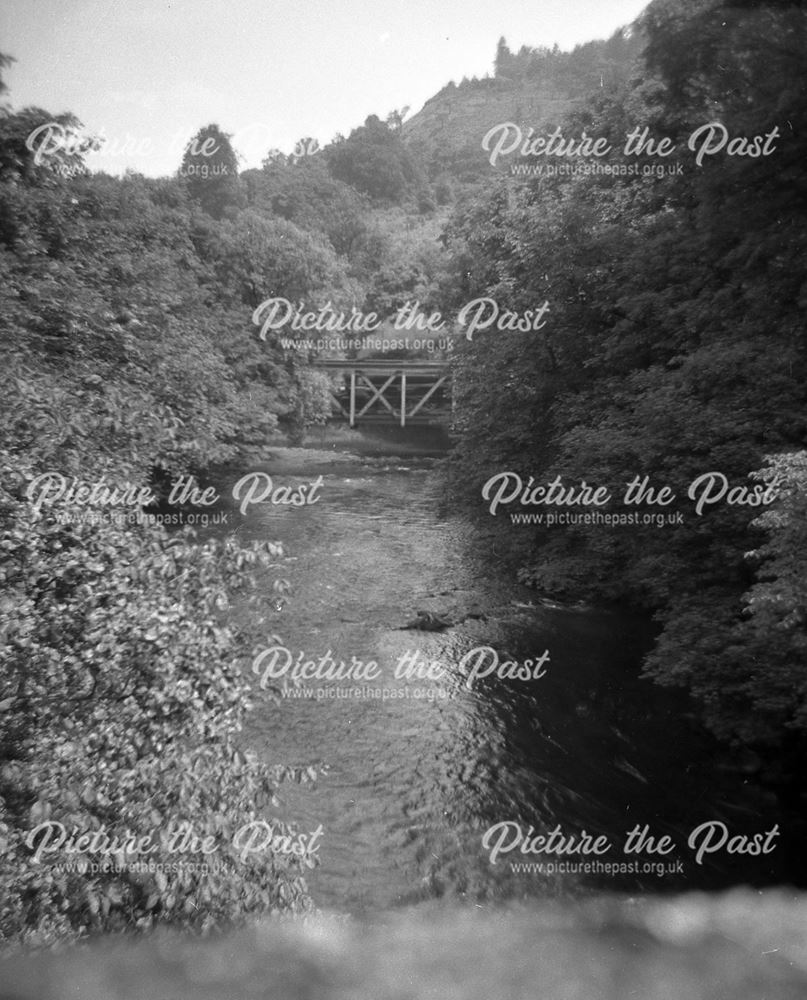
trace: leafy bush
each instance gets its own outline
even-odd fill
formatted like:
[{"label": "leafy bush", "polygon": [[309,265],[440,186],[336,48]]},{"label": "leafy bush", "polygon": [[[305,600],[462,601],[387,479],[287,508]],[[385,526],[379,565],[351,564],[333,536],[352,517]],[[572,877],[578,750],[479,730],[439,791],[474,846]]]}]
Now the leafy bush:
[{"label": "leafy bush", "polygon": [[[257,912],[306,910],[310,904],[301,874],[313,863],[310,853],[288,854],[279,842],[262,853],[242,857],[233,840],[236,830],[258,820],[283,776],[308,777],[309,773],[268,767],[238,749],[237,739],[249,701],[242,670],[249,638],[223,621],[230,594],[254,593],[256,577],[281,552],[276,544],[243,549],[232,541],[196,544],[189,533],[168,537],[163,528],[142,524],[129,531],[116,524],[64,523],[85,508],[35,509],[23,495],[34,471],[6,452],[2,457],[2,601],[0,605],[0,710],[4,722],[0,739],[0,937],[39,944],[98,930],[143,929],[168,921],[206,930]],[[151,834],[156,849],[148,857],[155,870],[88,871],[86,861],[108,860],[121,866],[142,859],[122,847],[109,857],[80,858],[61,851],[37,861],[27,839],[31,830],[44,821],[61,823],[66,831],[103,831],[120,843]],[[197,850],[177,855],[169,843],[170,830],[184,823],[216,850],[207,858]],[[289,833],[282,824],[273,823],[276,836]]]},{"label": "leafy bush", "polygon": [[370,115],[362,126],[353,130],[348,138],[330,145],[325,151],[331,173],[336,179],[346,183],[375,200],[399,204],[416,189],[423,185],[424,178],[419,167],[408,151],[401,138],[400,131],[383,122],[376,115]]},{"label": "leafy bush", "polygon": [[[264,765],[239,747],[239,733],[250,698],[243,672],[254,636],[226,622],[231,595],[254,598],[281,551],[277,545],[240,547],[232,540],[198,543],[190,531],[169,536],[162,527],[126,521],[138,508],[117,509],[120,520],[87,517],[110,512],[77,505],[35,507],[27,496],[27,485],[42,472],[140,489],[157,466],[173,477],[236,457],[244,444],[265,439],[297,399],[297,384],[275,353],[253,351],[250,311],[218,281],[212,263],[196,250],[200,232],[213,243],[227,226],[193,210],[180,182],[78,175],[68,182],[51,171],[27,180],[23,172],[0,184],[0,390],[5,408],[0,440],[0,939],[41,945],[102,930],[143,929],[170,922],[208,931],[254,913],[303,911],[311,905],[302,876],[316,854],[281,823],[273,822],[267,849],[245,854],[232,842],[236,831],[259,819],[281,779],[310,780],[314,770]],[[61,823],[66,837],[59,850],[37,859],[32,828]],[[274,260],[253,255],[247,263],[259,279]],[[306,264],[296,243],[282,280]],[[10,118],[6,133],[17,141],[28,123]],[[171,833],[182,830],[196,841],[178,850]],[[136,842],[146,836],[154,849],[141,857]],[[248,362],[238,368],[236,343],[244,344]],[[326,270],[333,252],[323,248]]]},{"label": "leafy bush", "polygon": [[[777,501],[753,522],[755,528],[764,529],[768,538],[757,548],[745,554],[747,561],[756,568],[756,581],[745,594],[739,607],[730,594],[709,594],[677,603],[668,619],[657,650],[648,658],[647,672],[663,682],[686,683],[702,699],[711,728],[725,738],[781,746],[797,754],[800,748],[798,738],[807,731],[807,677],[804,670],[807,642],[807,453],[802,451],[768,456],[766,466],[752,475],[761,482],[776,485]],[[798,756],[795,762],[799,773],[803,770]],[[670,670],[674,649],[676,670]]]}]

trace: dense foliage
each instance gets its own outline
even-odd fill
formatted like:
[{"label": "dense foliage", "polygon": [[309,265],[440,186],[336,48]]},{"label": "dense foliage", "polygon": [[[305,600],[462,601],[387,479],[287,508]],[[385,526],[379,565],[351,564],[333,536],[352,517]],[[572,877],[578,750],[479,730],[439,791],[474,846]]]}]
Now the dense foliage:
[{"label": "dense foliage", "polygon": [[[646,668],[659,682],[685,684],[699,697],[710,725],[723,737],[770,746],[795,745],[805,736],[804,613],[805,549],[793,544],[802,537],[804,501],[803,450],[807,441],[803,266],[807,237],[804,171],[807,17],[800,4],[741,5],[704,1],[652,3],[644,18],[645,53],[628,85],[601,88],[563,123],[564,136],[605,136],[613,148],[606,162],[625,172],[560,174],[521,181],[501,178],[483,195],[457,207],[449,231],[460,302],[482,294],[519,313],[550,301],[548,323],[529,333],[491,330],[468,343],[457,364],[460,441],[455,461],[455,486],[492,522],[479,491],[491,476],[510,470],[535,483],[603,484],[619,499],[636,475],[673,490],[678,498],[665,512],[681,514],[681,523],[653,526],[578,524],[539,528],[510,524],[508,511],[549,509],[514,505],[497,513],[525,540],[523,579],[547,592],[626,602],[655,612],[662,632]],[[731,487],[753,487],[749,476],[768,467],[766,457],[780,468],[780,496],[769,511],[725,499],[696,514],[686,491],[698,475],[722,472]],[[697,160],[687,141],[696,128],[721,122],[730,137],[764,137],[778,127],[769,155],[709,154]],[[624,135],[638,126],[677,145],[668,157],[623,154]]]},{"label": "dense foliage", "polygon": [[208,214],[218,219],[243,207],[245,201],[243,191],[238,182],[238,163],[237,156],[230,142],[230,136],[226,134],[215,124],[210,124],[200,130],[187,144],[178,174],[184,182],[190,195]]},{"label": "dense foliage", "polygon": [[[189,529],[174,533],[137,519],[140,505],[96,508],[73,500],[37,506],[28,490],[36,477],[50,473],[65,479],[146,491],[157,471],[172,478],[248,457],[283,429],[293,433],[317,413],[309,374],[287,360],[279,348],[256,340],[252,308],[268,294],[316,295],[342,280],[340,266],[330,246],[286,221],[238,216],[220,221],[197,207],[183,177],[158,181],[90,175],[82,168],[80,147],[37,158],[26,137],[53,118],[35,109],[0,118],[0,385],[5,409],[0,441],[0,847],[0,939],[41,944],[102,929],[145,928],[167,921],[208,930],[255,913],[301,911],[311,906],[302,877],[314,856],[277,820],[265,849],[244,855],[236,842],[238,830],[260,820],[281,779],[310,779],[309,770],[265,765],[239,747],[239,733],[249,701],[245,674],[258,633],[228,623],[230,597],[264,601],[287,586],[272,575],[282,549],[275,544],[244,548],[231,539],[200,543]],[[31,833],[43,823],[66,832],[66,842],[46,857],[37,859]],[[73,836],[95,836],[96,853],[69,848]],[[153,848],[144,858],[131,845],[150,836]],[[179,829],[189,833],[184,849],[170,838]],[[62,115],[60,126],[78,130],[79,122]]]},{"label": "dense foliage", "polygon": [[[227,625],[222,613],[230,595],[255,593],[255,569],[266,568],[276,551],[243,550],[232,542],[200,545],[183,536],[167,539],[163,528],[141,525],[134,531],[107,524],[64,523],[52,510],[33,511],[22,492],[32,469],[21,469],[19,454],[5,455],[3,500],[0,707],[4,716],[0,746],[0,939],[42,944],[95,930],[144,929],[165,921],[205,930],[237,921],[247,914],[301,910],[310,906],[302,875],[312,858],[271,848],[243,857],[237,831],[264,818],[263,810],[289,769],[268,767],[238,747],[238,735],[249,700],[242,669],[249,639]],[[98,834],[97,851],[70,851],[71,834]],[[40,859],[34,849],[61,831],[68,837]],[[145,836],[153,847],[146,856],[131,846]],[[273,821],[275,836],[287,835],[286,826]],[[185,844],[171,836],[177,830],[189,832]]]},{"label": "dense foliage", "polygon": [[[333,142],[326,151],[329,168],[334,177],[348,184],[379,202],[400,203],[409,195],[425,188],[425,179],[419,166],[406,147],[399,128],[391,123],[383,122],[375,115],[370,115],[362,126],[352,131],[349,137]],[[428,207],[424,199],[423,208]]]}]

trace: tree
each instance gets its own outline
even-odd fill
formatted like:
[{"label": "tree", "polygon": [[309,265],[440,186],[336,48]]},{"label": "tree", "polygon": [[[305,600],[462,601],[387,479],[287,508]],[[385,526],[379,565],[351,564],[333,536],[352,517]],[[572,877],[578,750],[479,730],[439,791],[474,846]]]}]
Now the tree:
[{"label": "tree", "polygon": [[246,171],[242,176],[250,207],[271,216],[279,216],[300,228],[327,236],[337,254],[351,256],[366,227],[367,200],[348,184],[333,177],[330,173],[324,158],[320,156],[307,156],[288,164],[284,159],[264,162],[262,170]]},{"label": "tree", "polygon": [[0,53],[0,95],[6,94],[8,91],[8,87],[3,78],[3,70],[11,66],[16,61],[13,57]]},{"label": "tree", "polygon": [[380,202],[401,203],[407,195],[423,185],[423,176],[402,141],[399,131],[382,122],[376,115],[370,115],[363,126],[354,130],[346,140],[328,147],[326,153],[329,167],[333,176]]},{"label": "tree", "polygon": [[293,151],[290,157],[291,162],[295,164],[308,157],[314,156],[320,149],[319,143],[317,139],[309,136],[304,136],[295,143]]},{"label": "tree", "polygon": [[497,44],[496,54],[494,62],[494,72],[496,77],[507,76],[513,61],[513,56],[508,46],[505,37],[501,36]]},{"label": "tree", "polygon": [[[740,503],[717,502],[698,516],[686,493],[698,476],[716,469],[740,492],[767,455],[804,449],[807,357],[802,329],[804,290],[799,260],[807,252],[802,167],[805,155],[807,77],[801,53],[807,22],[803,10],[786,4],[761,8],[704,2],[652,4],[644,21],[648,54],[632,82],[600,89],[568,117],[563,133],[604,136],[612,144],[612,174],[509,181],[456,210],[447,234],[461,300],[487,295],[504,308],[520,312],[546,298],[552,306],[547,328],[524,334],[489,331],[461,349],[454,383],[461,439],[455,451],[456,483],[481,515],[480,488],[492,474],[509,468],[539,482],[597,483],[619,498],[637,473],[672,489],[680,523],[647,530],[576,524],[560,530],[537,528],[520,578],[550,594],[622,602],[654,614],[661,631],[645,668],[658,682],[684,685],[697,697],[709,726],[722,738],[773,747],[805,739],[804,691],[794,678],[800,632],[778,627],[768,601],[743,618],[753,574],[744,552],[762,551],[764,521]],[[697,168],[687,142],[694,129],[718,117],[732,136],[765,135],[777,121],[792,124],[769,156],[712,155]],[[664,177],[630,173],[621,149],[625,134],[638,121],[677,144]],[[802,579],[803,568],[773,561],[778,581]],[[798,544],[795,525],[778,536]],[[798,599],[800,583],[790,585],[790,606]]]},{"label": "tree", "polygon": [[211,124],[199,130],[186,146],[179,175],[184,181],[191,197],[200,204],[203,209],[214,218],[221,219],[228,211],[242,206],[245,200],[238,181],[238,160],[230,142],[231,136],[223,132],[217,124]]},{"label": "tree", "polygon": [[392,132],[399,132],[402,128],[403,122],[410,109],[408,105],[399,109],[395,109],[390,112],[386,118],[385,123]]},{"label": "tree", "polygon": [[87,133],[79,120],[71,114],[51,115],[42,109],[31,107],[12,114],[0,114],[0,178],[24,179],[28,184],[55,184],[60,179],[72,179],[87,172],[84,160],[85,153],[101,148],[101,140]]}]

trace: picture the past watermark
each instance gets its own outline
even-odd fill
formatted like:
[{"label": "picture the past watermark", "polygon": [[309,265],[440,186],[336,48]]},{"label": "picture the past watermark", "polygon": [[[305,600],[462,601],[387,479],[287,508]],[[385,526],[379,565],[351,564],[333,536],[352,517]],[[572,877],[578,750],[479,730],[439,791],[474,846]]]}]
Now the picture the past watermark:
[{"label": "picture the past watermark", "polygon": [[549,830],[539,830],[512,820],[504,820],[491,825],[482,835],[481,844],[492,867],[506,859],[512,872],[526,874],[583,874],[598,875],[643,874],[658,876],[683,874],[686,861],[701,867],[712,858],[762,858],[775,852],[780,831],[777,823],[765,830],[752,833],[738,832],[719,820],[706,820],[688,831],[685,843],[688,854],[681,856],[683,847],[673,835],[655,833],[648,823],[637,823],[617,842],[609,835],[565,830],[560,824]]},{"label": "picture the past watermark", "polygon": [[287,699],[325,701],[352,699],[378,700],[382,702],[404,699],[435,701],[455,698],[461,689],[472,691],[482,679],[493,678],[503,681],[533,682],[547,677],[551,658],[548,648],[533,656],[518,660],[504,657],[492,646],[477,646],[463,654],[455,665],[428,659],[419,649],[407,649],[394,664],[385,668],[374,659],[337,659],[330,649],[318,657],[301,650],[296,655],[286,646],[278,644],[258,650],[252,661],[252,671],[259,679],[259,687]]},{"label": "picture the past watermark", "polygon": [[[161,501],[150,486],[127,483],[109,483],[104,476],[92,482],[66,476],[51,470],[36,476],[26,487],[26,496],[36,514],[50,509],[62,523],[149,523],[172,524],[226,524],[228,512],[210,512],[223,498],[214,486],[200,487],[192,476],[181,476],[172,482],[162,502],[175,509],[176,513],[147,511],[142,508],[157,507]],[[321,474],[308,482],[282,483],[265,471],[254,471],[244,475],[233,484],[229,494],[243,516],[253,506],[263,504],[284,507],[302,507],[314,505],[320,501],[324,478]],[[189,512],[187,508],[200,508],[200,513]]]},{"label": "picture the past watermark", "polygon": [[[611,526],[619,524],[654,524],[658,526],[683,524],[683,512],[679,509],[669,509],[679,498],[672,486],[652,484],[649,474],[638,474],[626,481],[621,497],[616,497],[609,487],[591,484],[584,480],[567,484],[560,475],[543,484],[531,476],[526,481],[516,471],[506,471],[491,476],[481,487],[481,497],[493,517],[506,510],[514,524],[557,525],[594,524]],[[777,499],[779,483],[775,481],[753,484],[733,483],[719,470],[711,470],[694,478],[687,486],[686,495],[696,516],[701,517],[712,507],[723,504],[732,507],[759,508],[769,506]],[[603,510],[616,499],[621,505],[621,511]],[[526,513],[525,508],[537,508],[541,511]]]},{"label": "picture the past watermark", "polygon": [[[104,824],[94,829],[81,830],[74,826],[70,827],[57,820],[47,819],[27,831],[24,842],[31,851],[33,863],[66,863],[66,859],[82,859],[72,862],[87,871],[92,864],[99,871],[109,871],[115,866],[129,868],[133,865],[157,865],[162,870],[173,865],[197,865],[201,862],[186,860],[190,858],[208,859],[215,855],[221,857],[222,846],[215,835],[198,832],[188,821],[171,824],[164,829],[144,832],[112,831]],[[298,857],[317,854],[324,830],[321,824],[313,831],[307,833],[293,831],[281,823],[272,823],[257,818],[237,828],[225,846],[228,857],[236,857],[242,862],[253,856],[267,853]]]},{"label": "picture the past watermark", "polygon": [[[514,154],[521,157],[544,158],[548,170],[550,165],[558,166],[562,160],[595,163],[614,153],[624,157],[655,158],[662,161],[678,153],[680,148],[679,142],[668,136],[656,137],[651,135],[649,126],[638,125],[626,131],[621,147],[604,136],[592,136],[583,131],[579,135],[565,136],[560,126],[542,133],[531,127],[525,131],[516,123],[510,121],[497,124],[487,131],[481,141],[482,149],[489,154],[489,163],[495,167],[500,159]],[[764,133],[752,136],[731,135],[727,127],[717,120],[699,125],[686,138],[685,149],[694,155],[693,160],[697,167],[702,167],[708,158],[718,156],[755,159],[772,155],[777,150],[777,142],[783,136],[778,124]]]}]

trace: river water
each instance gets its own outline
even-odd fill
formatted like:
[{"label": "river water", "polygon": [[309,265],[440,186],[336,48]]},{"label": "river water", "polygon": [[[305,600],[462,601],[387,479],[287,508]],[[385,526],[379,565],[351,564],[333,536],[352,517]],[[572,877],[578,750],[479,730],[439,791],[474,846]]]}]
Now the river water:
[{"label": "river water", "polygon": [[[258,684],[246,741],[268,761],[302,765],[325,760],[330,771],[313,786],[282,785],[278,816],[309,832],[321,825],[320,865],[307,880],[316,904],[332,910],[363,914],[426,898],[457,897],[477,903],[588,890],[642,892],[782,882],[788,859],[781,846],[765,856],[731,855],[723,848],[697,862],[687,837],[702,823],[718,819],[732,836],[764,833],[777,821],[775,800],[735,770],[722,767],[710,740],[693,726],[685,698],[638,678],[639,658],[651,639],[647,624],[615,613],[544,605],[485,557],[472,526],[459,514],[441,513],[440,474],[429,461],[413,459],[366,459],[329,466],[316,504],[303,507],[256,505],[236,528],[240,539],[282,540],[286,555],[283,572],[294,587],[291,600],[277,611],[266,596],[260,626],[280,636],[291,657],[318,660],[328,651],[335,661],[376,661],[378,680],[304,681],[308,691],[273,702]],[[489,827],[510,820],[524,833],[605,836],[611,846],[604,855],[502,853],[493,865],[481,839]],[[510,862],[668,862],[666,871],[537,873],[511,870]],[[494,662],[546,659],[537,679],[486,676],[469,683],[466,653],[489,646],[476,669],[481,673]],[[624,853],[625,837],[637,824],[655,838],[669,836],[668,853]],[[395,678],[396,664],[417,654],[417,662],[435,663],[433,679]],[[451,626],[439,632],[406,629],[420,611],[439,613]],[[285,484],[312,480],[299,471],[282,477]]]}]

